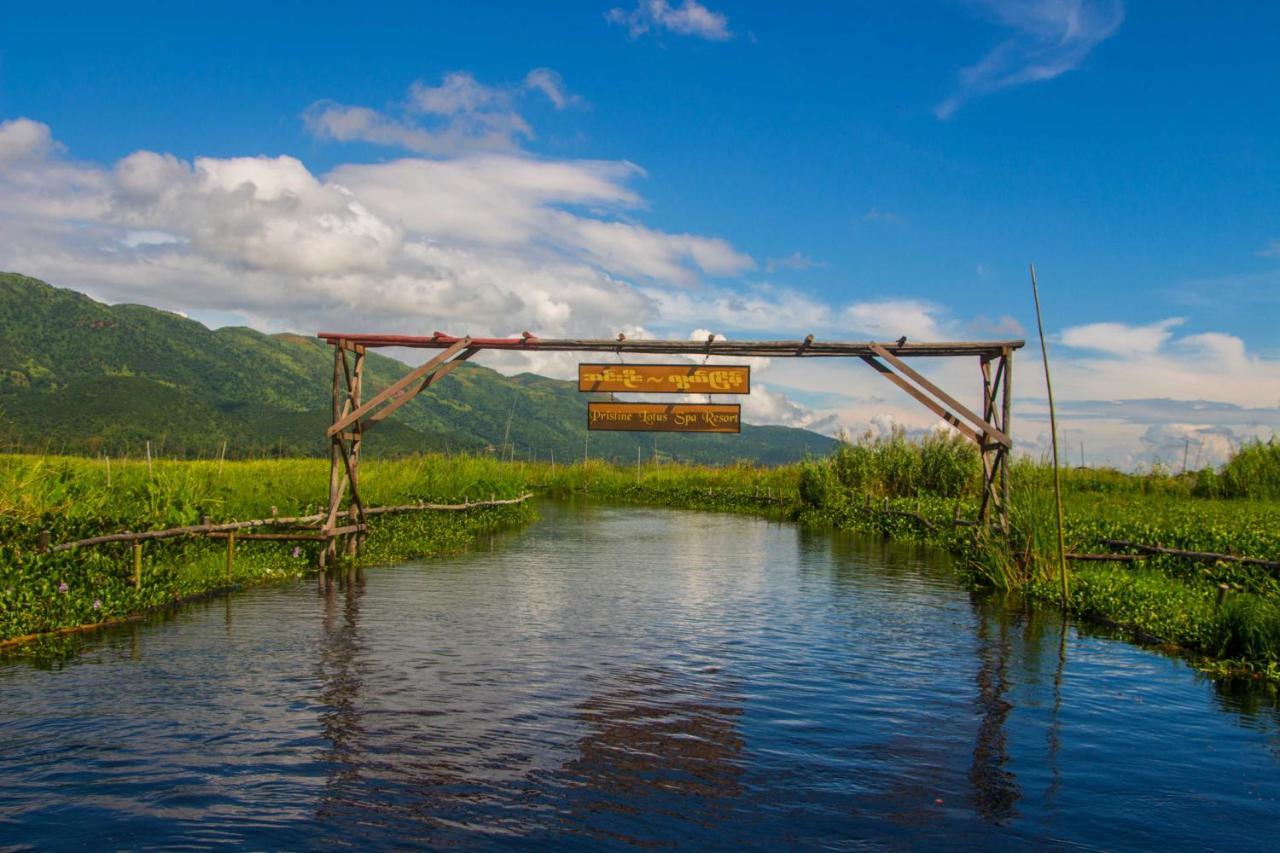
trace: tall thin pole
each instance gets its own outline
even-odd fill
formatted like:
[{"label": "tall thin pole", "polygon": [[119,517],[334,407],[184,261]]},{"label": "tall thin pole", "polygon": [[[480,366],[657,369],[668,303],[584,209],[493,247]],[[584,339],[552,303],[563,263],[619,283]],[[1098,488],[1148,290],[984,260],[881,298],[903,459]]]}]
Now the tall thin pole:
[{"label": "tall thin pole", "polygon": [[1035,267],[1031,263],[1030,271],[1039,337],[1046,380],[1046,388],[1049,407],[1055,495],[1057,519],[1057,536],[1062,605],[1066,607],[1069,597],[1065,549],[1063,510],[1059,465],[1059,457],[1056,424],[1056,417],[1047,352],[1047,344],[1044,336]]}]

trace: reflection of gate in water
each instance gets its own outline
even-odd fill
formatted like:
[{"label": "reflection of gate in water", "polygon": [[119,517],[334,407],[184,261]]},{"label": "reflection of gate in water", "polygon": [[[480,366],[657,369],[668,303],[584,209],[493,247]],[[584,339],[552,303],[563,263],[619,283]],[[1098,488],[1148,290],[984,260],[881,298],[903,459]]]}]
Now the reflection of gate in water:
[{"label": "reflection of gate in water", "polygon": [[572,809],[574,819],[586,825],[591,835],[617,841],[646,844],[637,834],[652,829],[653,815],[712,827],[727,817],[731,802],[742,793],[741,777],[745,742],[739,727],[741,708],[726,701],[723,684],[695,682],[699,675],[688,676],[661,668],[646,668],[604,679],[589,698],[577,706],[577,715],[589,732],[577,742],[579,756],[563,767],[575,790]]}]

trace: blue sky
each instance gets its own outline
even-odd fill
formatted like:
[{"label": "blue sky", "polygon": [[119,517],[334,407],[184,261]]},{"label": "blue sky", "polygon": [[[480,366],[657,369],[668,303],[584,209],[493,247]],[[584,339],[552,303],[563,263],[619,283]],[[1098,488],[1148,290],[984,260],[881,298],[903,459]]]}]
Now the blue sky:
[{"label": "blue sky", "polygon": [[[814,4],[610,0],[551,4],[230,4],[185,12],[157,2],[0,12],[0,121],[7,120],[10,156],[0,264],[108,299],[150,302],[212,322],[307,330],[315,324],[608,334],[622,327],[681,337],[702,327],[740,338],[817,332],[821,337],[1000,337],[1034,330],[1025,264],[1036,261],[1072,429],[1097,461],[1136,465],[1195,440],[1211,454],[1280,425],[1280,6],[1258,3],[1134,3],[1052,0]],[[776,397],[755,400],[757,419],[856,430],[897,422],[923,429],[930,421],[863,378],[846,386],[843,374],[776,364],[768,369]],[[1030,429],[1043,431],[1030,351],[1020,375]],[[229,180],[259,188],[243,209],[228,202]],[[1146,400],[1130,414],[1115,414],[1115,400]],[[566,364],[526,365],[556,373]]]}]

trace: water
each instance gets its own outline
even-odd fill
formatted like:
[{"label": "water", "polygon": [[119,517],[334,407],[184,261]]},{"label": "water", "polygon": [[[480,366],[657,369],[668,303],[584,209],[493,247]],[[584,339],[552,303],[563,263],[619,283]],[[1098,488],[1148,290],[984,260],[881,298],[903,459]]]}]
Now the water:
[{"label": "water", "polygon": [[433,846],[639,846],[883,848],[942,846],[1273,848],[1280,823],[1280,715],[1256,695],[1223,693],[1175,659],[1064,626],[1050,615],[1018,612],[964,590],[940,555],[731,515],[544,504],[541,522],[457,558],[369,570],[353,583],[321,593],[314,582],[259,589],[182,609],[160,620],[99,633],[63,662],[9,659],[0,664],[0,847],[200,847],[227,842],[257,848]]}]

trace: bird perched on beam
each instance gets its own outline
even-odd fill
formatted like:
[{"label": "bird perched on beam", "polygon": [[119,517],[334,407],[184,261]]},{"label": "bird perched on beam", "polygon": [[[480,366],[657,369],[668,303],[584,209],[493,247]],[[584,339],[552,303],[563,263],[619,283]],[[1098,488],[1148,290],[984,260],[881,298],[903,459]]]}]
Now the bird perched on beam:
[{"label": "bird perched on beam", "polygon": [[905,345],[907,341],[907,336],[903,336],[896,340],[896,346],[901,347]]}]

